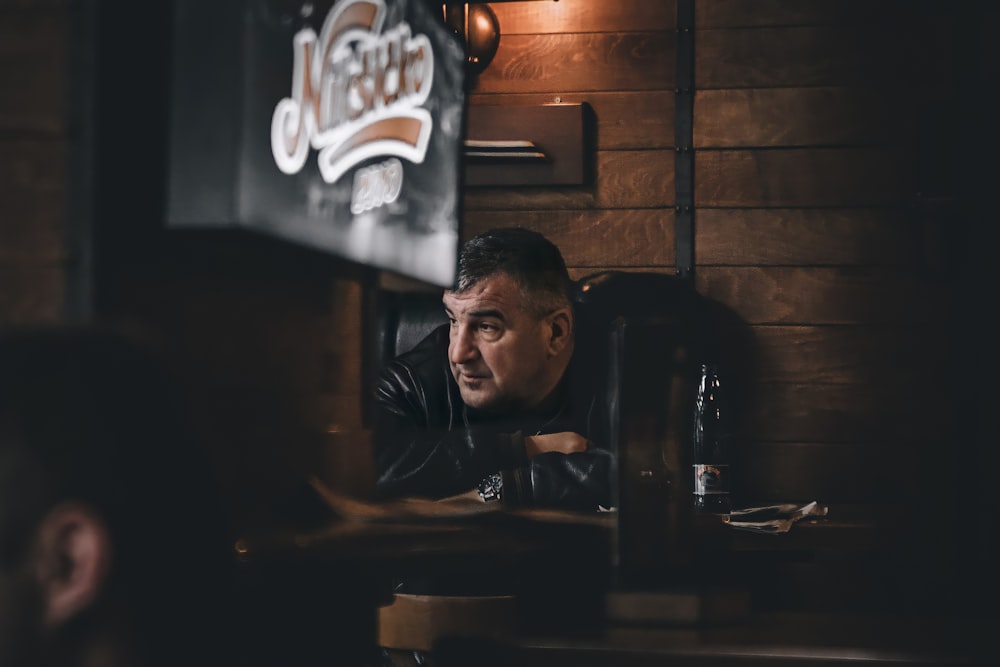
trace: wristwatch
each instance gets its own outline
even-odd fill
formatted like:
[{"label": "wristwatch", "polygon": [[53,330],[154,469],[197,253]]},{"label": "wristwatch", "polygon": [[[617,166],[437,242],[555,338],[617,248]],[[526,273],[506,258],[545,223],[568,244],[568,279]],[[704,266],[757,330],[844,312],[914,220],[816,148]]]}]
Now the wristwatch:
[{"label": "wristwatch", "polygon": [[478,485],[477,489],[480,496],[485,503],[498,502],[502,500],[503,482],[501,474],[498,472],[486,476]]}]

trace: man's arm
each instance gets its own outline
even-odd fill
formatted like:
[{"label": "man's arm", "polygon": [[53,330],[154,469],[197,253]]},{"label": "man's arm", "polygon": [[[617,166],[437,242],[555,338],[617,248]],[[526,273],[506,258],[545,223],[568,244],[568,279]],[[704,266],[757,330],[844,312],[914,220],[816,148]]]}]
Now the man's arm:
[{"label": "man's arm", "polygon": [[562,432],[541,435],[525,436],[524,441],[526,454],[529,459],[546,452],[556,452],[564,454],[569,454],[586,451],[591,447],[591,443],[586,437],[574,432]]},{"label": "man's arm", "polygon": [[401,358],[390,363],[379,379],[376,396],[376,487],[379,497],[419,496],[437,499],[473,491],[484,477],[500,471],[504,482],[504,504],[511,507],[530,506],[597,510],[597,505],[610,506],[613,459],[609,451],[594,446],[582,435],[568,432],[524,436],[514,427],[505,432],[486,426],[467,427],[462,419],[460,398],[451,389],[446,355],[447,329],[441,329]]},{"label": "man's arm", "polygon": [[501,469],[510,469],[526,464],[524,440],[519,433],[498,433],[488,428],[466,427],[462,422],[460,406],[450,392],[446,363],[435,359],[433,347],[420,345],[403,360],[392,361],[379,378],[376,394],[377,418],[376,429],[376,489],[379,497],[422,496],[436,499],[473,490],[482,478]]},{"label": "man's arm", "polygon": [[[382,429],[377,439],[377,490],[380,497],[422,496],[436,499],[471,492],[486,475],[500,471],[503,481],[503,503],[509,507],[555,507],[563,509],[595,510],[600,506],[612,506],[610,482],[613,471],[613,458],[608,451],[598,448],[566,454],[556,451],[543,452],[519,464],[515,458],[501,453],[504,449],[516,451],[520,433],[506,434],[462,428],[453,431],[398,429]],[[578,434],[552,434],[580,439]]]},{"label": "man's arm", "polygon": [[580,510],[597,510],[600,505],[607,509],[613,505],[612,490],[612,480],[615,468],[613,455],[605,449],[593,447],[586,451],[567,454],[548,452],[535,456],[525,465],[509,471],[503,471],[505,502],[512,506],[528,506]]},{"label": "man's arm", "polygon": [[474,488],[487,475],[502,469],[518,467],[511,454],[501,454],[502,450],[512,446],[504,443],[504,434],[476,433],[467,429],[452,431],[406,431],[399,429],[389,430],[379,426],[376,437],[376,490],[379,497],[419,496],[437,499],[465,492]]},{"label": "man's arm", "polygon": [[[528,506],[594,510],[600,505],[608,507],[612,504],[610,482],[613,471],[613,458],[607,450],[595,447],[587,448],[587,440],[574,432],[522,437],[521,433],[498,433],[489,429],[463,426],[449,430],[434,421],[432,410],[449,410],[450,406],[428,404],[420,399],[428,388],[414,389],[415,378],[404,382],[401,376],[389,374],[380,381],[377,403],[379,419],[376,431],[376,486],[379,497],[423,496],[436,499],[468,492],[489,474],[500,472],[503,479],[505,505],[512,507]],[[525,448],[528,443],[532,456],[530,460]]]}]

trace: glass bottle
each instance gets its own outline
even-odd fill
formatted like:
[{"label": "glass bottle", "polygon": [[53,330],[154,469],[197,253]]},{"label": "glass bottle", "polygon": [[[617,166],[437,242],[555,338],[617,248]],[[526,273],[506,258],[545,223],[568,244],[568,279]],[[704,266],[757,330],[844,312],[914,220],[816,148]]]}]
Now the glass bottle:
[{"label": "glass bottle", "polygon": [[730,407],[726,390],[721,381],[718,364],[701,364],[693,418],[692,487],[695,510],[726,515],[731,512],[731,476],[732,440]]}]

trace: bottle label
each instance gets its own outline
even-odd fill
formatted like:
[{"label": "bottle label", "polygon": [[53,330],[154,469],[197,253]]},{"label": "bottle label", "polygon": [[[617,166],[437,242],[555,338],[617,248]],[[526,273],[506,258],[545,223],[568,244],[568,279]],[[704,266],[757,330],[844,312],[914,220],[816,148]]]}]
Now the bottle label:
[{"label": "bottle label", "polygon": [[694,464],[693,468],[694,476],[693,493],[697,495],[720,494],[730,494],[730,483],[729,464]]}]

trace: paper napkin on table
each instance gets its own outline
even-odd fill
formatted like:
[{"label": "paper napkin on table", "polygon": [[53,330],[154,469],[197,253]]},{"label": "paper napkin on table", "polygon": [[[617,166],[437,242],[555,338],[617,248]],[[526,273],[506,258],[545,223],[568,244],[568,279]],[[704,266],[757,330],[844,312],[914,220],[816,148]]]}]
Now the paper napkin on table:
[{"label": "paper napkin on table", "polygon": [[826,516],[828,512],[828,507],[820,505],[815,501],[802,505],[787,503],[733,510],[724,520],[727,524],[738,529],[767,533],[781,533],[788,532],[794,523],[805,517],[817,517]]}]

